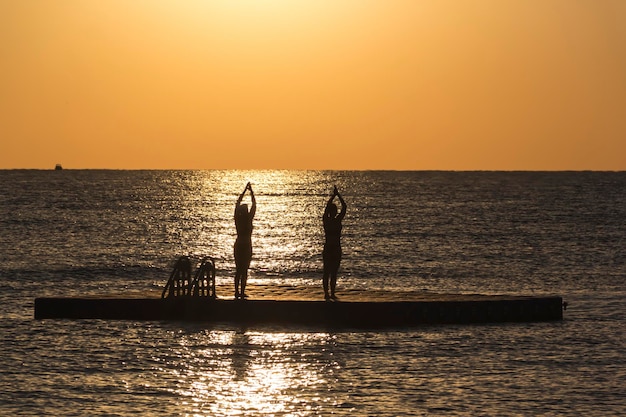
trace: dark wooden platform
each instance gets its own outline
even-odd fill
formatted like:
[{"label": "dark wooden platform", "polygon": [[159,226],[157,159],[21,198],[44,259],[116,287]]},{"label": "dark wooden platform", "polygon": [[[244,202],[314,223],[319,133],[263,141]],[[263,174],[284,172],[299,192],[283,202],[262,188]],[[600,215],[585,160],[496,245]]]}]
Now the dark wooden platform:
[{"label": "dark wooden platform", "polygon": [[[324,301],[321,293],[313,289],[286,286],[250,285],[247,291],[249,300],[235,300],[231,297],[219,297],[215,299],[187,297],[162,299],[156,294],[136,294],[125,297],[81,297],[35,298],[35,319],[158,320],[199,321],[240,325],[294,325],[333,328],[398,328],[430,324],[493,323],[504,322],[529,322],[563,320],[562,298],[555,296],[546,297],[458,294],[437,294],[413,291],[342,290],[340,298],[336,301]],[[218,289],[218,295],[228,292],[227,287]]]}]

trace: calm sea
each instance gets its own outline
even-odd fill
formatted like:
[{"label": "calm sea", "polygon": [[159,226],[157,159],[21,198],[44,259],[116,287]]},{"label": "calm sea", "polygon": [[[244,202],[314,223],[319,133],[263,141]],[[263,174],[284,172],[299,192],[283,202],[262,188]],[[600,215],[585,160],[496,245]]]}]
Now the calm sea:
[{"label": "calm sea", "polygon": [[[624,415],[626,411],[626,172],[457,172],[251,171],[206,171],[12,170],[0,172],[0,415],[402,415]],[[119,294],[158,290],[167,280],[174,259],[181,254],[216,258],[218,282],[231,283],[233,275],[234,203],[248,180],[257,194],[251,283],[321,286],[322,210],[334,183],[349,203],[344,225],[344,254],[337,293],[344,287],[408,289],[447,293],[561,295],[569,304],[563,322],[422,327],[408,330],[327,332],[288,328],[235,328],[197,323],[78,320],[33,320],[34,297]]]}]

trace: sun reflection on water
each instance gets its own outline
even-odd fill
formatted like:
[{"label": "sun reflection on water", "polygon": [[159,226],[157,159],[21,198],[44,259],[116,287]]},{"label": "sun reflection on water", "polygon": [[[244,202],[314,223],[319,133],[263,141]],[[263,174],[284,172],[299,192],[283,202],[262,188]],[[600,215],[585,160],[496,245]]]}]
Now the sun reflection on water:
[{"label": "sun reflection on water", "polygon": [[178,399],[178,406],[183,414],[202,415],[308,415],[337,400],[323,395],[333,383],[340,365],[334,357],[333,348],[335,341],[334,336],[326,333],[286,333],[251,331],[202,331],[180,335],[178,346],[172,350],[167,366],[161,368],[175,384],[172,392]]}]

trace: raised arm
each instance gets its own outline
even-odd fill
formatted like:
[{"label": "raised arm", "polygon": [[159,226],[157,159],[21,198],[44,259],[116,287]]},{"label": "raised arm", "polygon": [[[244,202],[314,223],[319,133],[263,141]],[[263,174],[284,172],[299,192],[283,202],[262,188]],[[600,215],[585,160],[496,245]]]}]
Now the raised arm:
[{"label": "raised arm", "polygon": [[237,210],[241,204],[241,203],[248,188],[248,186],[246,186],[246,187],[243,191],[239,196],[236,202],[235,211],[235,215],[237,212]]},{"label": "raised arm", "polygon": [[251,220],[254,216],[256,211],[256,202],[255,195],[253,191],[250,183],[248,183],[247,188],[248,189],[250,190],[252,206],[251,204],[250,215]]},{"label": "raised arm", "polygon": [[341,220],[345,216],[347,208],[347,205],[345,201],[341,195],[338,191],[337,187],[335,185],[334,189],[334,193],[338,198],[341,204],[341,209],[337,217]]},{"label": "raised arm", "polygon": [[332,194],[327,202],[323,215],[323,218],[330,217],[330,208],[337,193],[336,186]]}]

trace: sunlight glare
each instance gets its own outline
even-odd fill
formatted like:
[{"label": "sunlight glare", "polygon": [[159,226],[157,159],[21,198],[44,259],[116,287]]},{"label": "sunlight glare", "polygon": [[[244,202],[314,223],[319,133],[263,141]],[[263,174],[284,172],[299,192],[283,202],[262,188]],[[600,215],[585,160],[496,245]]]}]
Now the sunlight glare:
[{"label": "sunlight glare", "polygon": [[[174,352],[169,365],[161,368],[176,379],[178,387],[175,391],[183,409],[196,413],[229,414],[238,412],[267,414],[298,413],[300,402],[297,395],[304,386],[326,386],[329,382],[328,368],[319,363],[319,355],[325,355],[323,347],[334,340],[327,333],[290,333],[214,331],[208,332],[201,331],[183,336],[179,342],[179,349]],[[293,354],[301,350],[304,345],[314,348],[311,357]],[[315,397],[318,402],[326,399]]]},{"label": "sunlight glare", "polygon": [[[319,13],[325,10],[329,9],[330,2],[306,0],[299,1],[281,0],[242,0],[211,2],[200,1],[197,1],[199,7],[208,4],[213,5],[215,8],[231,17],[240,16],[245,16],[257,19],[291,19],[303,17],[312,13]],[[333,7],[337,5],[332,3]]]}]

